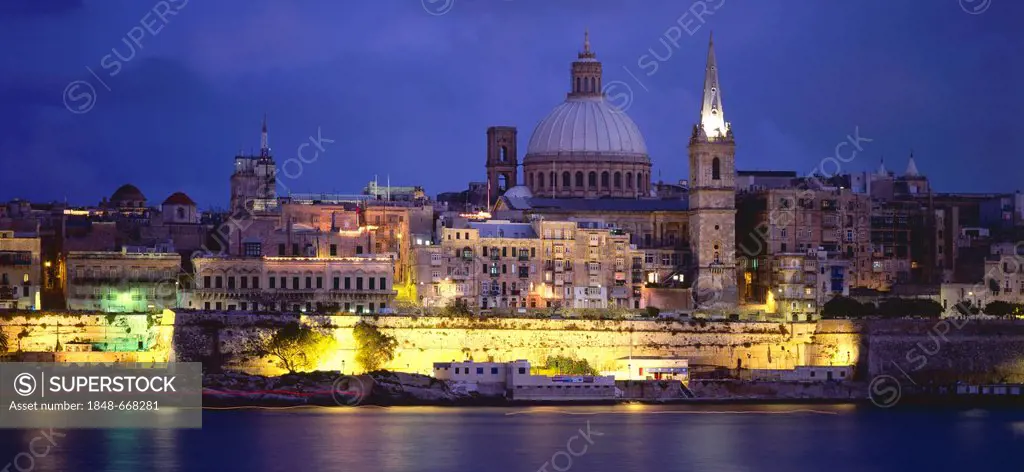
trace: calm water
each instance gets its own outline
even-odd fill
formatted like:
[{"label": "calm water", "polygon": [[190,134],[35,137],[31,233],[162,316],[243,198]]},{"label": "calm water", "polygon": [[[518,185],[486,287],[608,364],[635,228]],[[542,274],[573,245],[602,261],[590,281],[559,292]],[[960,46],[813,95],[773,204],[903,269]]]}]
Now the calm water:
[{"label": "calm water", "polygon": [[[68,431],[67,436],[55,438],[60,447],[31,463],[22,455],[20,467],[40,471],[327,471],[538,471],[548,462],[547,470],[606,471],[817,471],[1020,470],[1024,453],[1024,410],[963,411],[926,409],[887,410],[848,406],[621,406],[611,407],[452,409],[428,408],[345,408],[306,410],[244,410],[204,412],[204,429],[189,431],[158,430]],[[26,451],[38,431],[0,431],[0,470],[20,452]],[[592,445],[581,436],[570,443],[574,457],[566,452],[567,442],[589,423]],[[36,451],[43,453],[45,442],[36,441]]]}]

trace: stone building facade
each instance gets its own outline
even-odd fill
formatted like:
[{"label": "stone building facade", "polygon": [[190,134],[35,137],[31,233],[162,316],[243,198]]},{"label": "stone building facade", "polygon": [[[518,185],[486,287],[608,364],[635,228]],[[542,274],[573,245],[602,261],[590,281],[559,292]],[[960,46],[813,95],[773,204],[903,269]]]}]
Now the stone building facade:
[{"label": "stone building facade", "polygon": [[484,309],[554,308],[606,308],[610,306],[634,307],[635,294],[630,272],[637,251],[629,243],[629,236],[620,230],[568,221],[535,221],[531,223],[514,223],[507,221],[469,222],[461,227],[441,228],[437,245],[417,248],[417,270],[423,304],[430,306],[443,306],[455,301]]},{"label": "stone building facade", "polygon": [[12,231],[0,231],[0,309],[37,310],[41,308],[40,304],[42,277],[41,242],[40,237],[19,235]]},{"label": "stone building facade", "polygon": [[329,313],[341,311],[352,313],[380,313],[390,310],[394,296],[392,258],[377,256],[355,257],[289,257],[266,256],[257,257],[209,256],[194,259],[196,279],[195,287],[186,293],[181,308],[197,310],[262,311]]},{"label": "stone building facade", "polygon": [[139,248],[125,247],[120,251],[70,251],[66,257],[67,276],[66,291],[67,309],[72,310],[139,313],[157,311],[178,307],[179,277],[181,270],[181,256],[171,248]]}]

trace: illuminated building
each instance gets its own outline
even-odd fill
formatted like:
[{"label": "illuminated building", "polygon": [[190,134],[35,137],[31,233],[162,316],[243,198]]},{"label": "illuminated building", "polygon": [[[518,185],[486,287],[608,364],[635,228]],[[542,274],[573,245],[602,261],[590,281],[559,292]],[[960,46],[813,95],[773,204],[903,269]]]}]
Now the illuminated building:
[{"label": "illuminated building", "polygon": [[198,257],[193,260],[196,275],[195,288],[187,291],[182,307],[188,309],[226,311],[332,312],[373,313],[387,312],[395,295],[393,284],[393,263],[390,257],[377,256],[355,257],[285,257],[252,255],[254,256],[216,256]]},{"label": "illuminated building", "polygon": [[170,247],[145,248],[125,246],[121,251],[72,251],[68,253],[66,262],[67,272],[66,297],[68,310],[140,313],[145,312],[156,312],[178,306],[178,276],[181,270],[181,256]]},{"label": "illuminated building", "polygon": [[581,308],[634,307],[636,298],[630,270],[634,259],[641,257],[629,243],[629,234],[594,222],[558,221],[535,221],[531,223],[517,223],[501,220],[485,221],[470,221],[439,229],[439,244],[428,246],[417,246],[417,279],[424,288],[420,293],[423,303],[430,306],[443,306],[456,300],[481,309],[507,309],[564,307]]},{"label": "illuminated building", "polygon": [[41,258],[41,241],[39,237],[33,236],[20,236],[11,231],[0,231],[0,309],[36,310],[40,309],[42,265]]},{"label": "illuminated building", "polygon": [[230,211],[235,212],[242,209],[256,213],[273,210],[277,206],[276,175],[277,168],[269,147],[266,117],[264,117],[262,128],[260,151],[258,155],[239,155],[235,157],[233,174],[230,179],[231,190],[230,203]]}]

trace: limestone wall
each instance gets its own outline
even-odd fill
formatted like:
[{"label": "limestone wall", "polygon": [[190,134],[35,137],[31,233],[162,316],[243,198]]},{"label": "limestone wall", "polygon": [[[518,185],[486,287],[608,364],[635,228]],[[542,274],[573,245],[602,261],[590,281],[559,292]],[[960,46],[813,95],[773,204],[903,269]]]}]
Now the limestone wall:
[{"label": "limestone wall", "polygon": [[[955,380],[1024,382],[1024,322],[969,322],[954,320],[825,320],[814,323],[758,323],[738,322],[511,319],[504,318],[481,321],[457,318],[389,316],[385,317],[338,316],[301,318],[296,315],[180,312],[157,315],[124,315],[52,313],[31,312],[0,317],[0,327],[8,336],[9,351],[52,353],[60,340],[59,359],[202,361],[214,369],[220,366],[267,374],[279,373],[267,359],[252,359],[247,342],[260,333],[271,334],[286,323],[300,321],[331,326],[339,348],[320,365],[320,369],[358,371],[352,327],[363,319],[398,339],[396,359],[386,368],[431,374],[433,362],[471,359],[476,361],[525,359],[541,365],[548,356],[559,355],[587,359],[597,370],[616,371],[616,359],[637,356],[684,357],[694,366],[707,365],[761,369],[787,369],[799,365],[858,365],[856,377],[864,381],[883,373],[918,383]],[[66,353],[76,342],[79,347],[91,344],[112,353]],[[145,345],[142,351],[136,350],[139,340]]]}]

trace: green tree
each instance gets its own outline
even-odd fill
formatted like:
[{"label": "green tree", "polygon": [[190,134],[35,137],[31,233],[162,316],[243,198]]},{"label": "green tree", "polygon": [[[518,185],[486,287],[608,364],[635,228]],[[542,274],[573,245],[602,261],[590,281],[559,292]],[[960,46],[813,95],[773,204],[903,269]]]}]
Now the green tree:
[{"label": "green tree", "polygon": [[397,342],[395,338],[380,331],[378,327],[361,320],[353,328],[353,336],[356,342],[356,360],[367,372],[377,370],[394,359]]},{"label": "green tree", "polygon": [[1024,306],[1003,301],[994,301],[987,304],[984,308],[984,313],[991,316],[1004,317],[1009,317],[1020,312],[1024,311]]},{"label": "green tree", "polygon": [[861,317],[869,315],[871,310],[853,298],[842,296],[836,296],[826,302],[822,309],[822,318],[846,318]]},{"label": "green tree", "polygon": [[440,313],[440,316],[445,317],[455,317],[466,318],[473,317],[474,313],[470,309],[467,304],[457,300],[455,300],[443,308]]},{"label": "green tree", "polygon": [[597,371],[589,363],[586,359],[575,359],[564,356],[548,356],[543,370],[549,370],[562,375],[598,375]]},{"label": "green tree", "polygon": [[279,367],[286,370],[290,373],[312,371],[325,356],[336,347],[336,342],[333,336],[297,323],[290,323],[280,329],[271,336],[261,340],[256,350],[260,355],[268,355],[275,358]]}]

